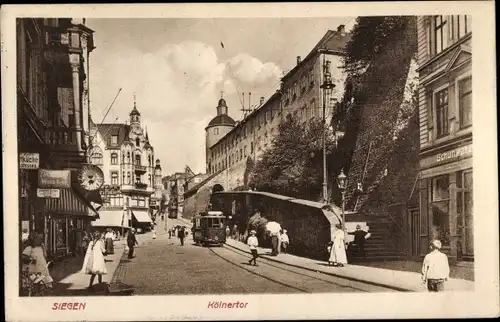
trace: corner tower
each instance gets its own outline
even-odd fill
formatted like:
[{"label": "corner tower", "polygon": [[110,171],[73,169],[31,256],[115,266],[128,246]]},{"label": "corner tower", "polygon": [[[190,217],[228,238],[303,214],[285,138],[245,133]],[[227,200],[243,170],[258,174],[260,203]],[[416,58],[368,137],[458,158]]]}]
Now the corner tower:
[{"label": "corner tower", "polygon": [[206,172],[209,173],[211,165],[211,147],[214,145],[223,137],[234,128],[235,122],[228,114],[228,107],[225,101],[221,94],[221,99],[220,99],[216,108],[217,114],[209,123],[205,129],[206,133]]}]

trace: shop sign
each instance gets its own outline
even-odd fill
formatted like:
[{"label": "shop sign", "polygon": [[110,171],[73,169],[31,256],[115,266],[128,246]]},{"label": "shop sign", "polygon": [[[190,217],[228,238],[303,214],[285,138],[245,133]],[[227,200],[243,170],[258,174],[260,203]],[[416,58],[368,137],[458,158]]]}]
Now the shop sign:
[{"label": "shop sign", "polygon": [[39,163],[40,159],[39,157],[39,153],[20,153],[19,162],[19,168],[22,169],[38,169],[39,167]]},{"label": "shop sign", "polygon": [[42,198],[60,198],[60,189],[52,189],[38,188],[37,191],[37,197]]},{"label": "shop sign", "polygon": [[468,145],[466,146],[460,147],[452,150],[441,153],[438,153],[436,157],[436,162],[438,163],[459,159],[463,157],[468,157],[472,155],[472,145]]},{"label": "shop sign", "polygon": [[70,170],[50,170],[40,169],[39,171],[38,182],[39,186],[43,188],[71,188],[71,174]]}]

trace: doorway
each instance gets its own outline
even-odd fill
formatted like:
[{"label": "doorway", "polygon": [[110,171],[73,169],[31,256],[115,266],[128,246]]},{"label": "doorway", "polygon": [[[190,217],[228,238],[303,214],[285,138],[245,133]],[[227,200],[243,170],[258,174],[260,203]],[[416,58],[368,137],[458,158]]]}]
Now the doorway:
[{"label": "doorway", "polygon": [[419,224],[420,226],[419,209],[410,209],[409,212],[408,225],[409,225],[408,229],[409,235],[409,249],[411,257],[415,257],[419,256],[419,235],[420,229]]}]

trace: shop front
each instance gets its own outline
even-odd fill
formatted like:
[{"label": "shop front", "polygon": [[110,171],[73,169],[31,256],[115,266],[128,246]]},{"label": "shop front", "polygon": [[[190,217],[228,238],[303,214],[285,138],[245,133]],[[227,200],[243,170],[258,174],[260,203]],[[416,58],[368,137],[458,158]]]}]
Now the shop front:
[{"label": "shop front", "polygon": [[473,224],[473,181],[472,158],[472,141],[460,142],[453,145],[438,149],[431,154],[421,157],[420,208],[420,255],[425,255],[429,249],[429,244],[433,239],[438,239],[442,242],[443,250],[452,260],[463,261],[473,261],[474,257]]},{"label": "shop front", "polygon": [[71,254],[75,254],[83,251],[82,247],[82,243],[85,231],[89,229],[91,222],[96,219],[97,213],[88,200],[81,196],[75,188],[60,189],[60,193],[59,198],[49,198],[45,199],[45,208],[47,214],[45,218],[47,254],[49,258],[54,259],[60,258]]}]

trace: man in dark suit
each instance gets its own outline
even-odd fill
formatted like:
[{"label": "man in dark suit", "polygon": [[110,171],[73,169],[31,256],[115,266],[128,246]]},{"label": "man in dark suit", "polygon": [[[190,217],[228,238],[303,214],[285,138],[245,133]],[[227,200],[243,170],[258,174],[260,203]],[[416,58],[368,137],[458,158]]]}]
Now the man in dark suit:
[{"label": "man in dark suit", "polygon": [[129,259],[133,258],[134,246],[139,244],[138,243],[135,234],[135,229],[133,228],[132,227],[128,234],[127,239],[127,244],[129,249],[128,256]]},{"label": "man in dark suit", "polygon": [[356,253],[358,257],[364,258],[365,256],[365,245],[366,239],[370,237],[370,233],[366,232],[367,231],[362,230],[360,225],[356,225],[356,231],[349,233],[349,235],[354,235],[353,245]]},{"label": "man in dark suit", "polygon": [[180,239],[181,245],[182,247],[184,244],[184,239],[186,234],[185,233],[185,227],[180,227],[178,230],[178,238]]}]

